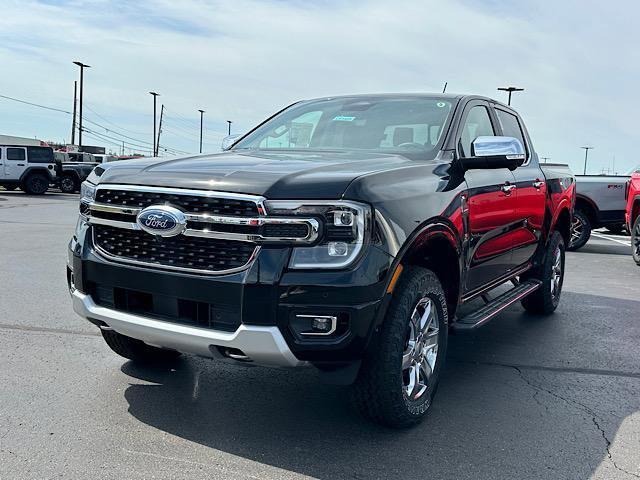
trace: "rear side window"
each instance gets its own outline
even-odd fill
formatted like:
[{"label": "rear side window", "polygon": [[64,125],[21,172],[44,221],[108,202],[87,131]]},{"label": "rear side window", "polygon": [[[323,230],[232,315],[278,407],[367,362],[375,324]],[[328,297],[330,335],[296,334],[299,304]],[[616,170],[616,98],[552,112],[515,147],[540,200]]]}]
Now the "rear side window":
[{"label": "rear side window", "polygon": [[25,160],[25,150],[22,148],[7,148],[7,160],[14,160],[16,161]]},{"label": "rear side window", "polygon": [[523,148],[527,151],[527,146],[524,137],[522,129],[519,122],[518,117],[508,112],[496,108],[496,114],[501,126],[502,130],[504,136],[512,137],[518,139],[522,144]]},{"label": "rear side window", "polygon": [[27,147],[28,154],[29,158],[29,163],[54,163],[54,158],[53,149],[49,147]]}]

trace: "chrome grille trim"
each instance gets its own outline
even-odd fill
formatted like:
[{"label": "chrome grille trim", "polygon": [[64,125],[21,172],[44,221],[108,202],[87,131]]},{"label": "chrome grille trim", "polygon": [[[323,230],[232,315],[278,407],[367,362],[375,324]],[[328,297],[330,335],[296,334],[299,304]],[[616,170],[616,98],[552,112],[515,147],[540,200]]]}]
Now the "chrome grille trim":
[{"label": "chrome grille trim", "polygon": [[[269,217],[239,217],[203,214],[194,214],[185,212],[188,221],[214,224],[248,226],[257,228],[266,225],[303,225],[307,227],[308,233],[306,237],[278,237],[264,236],[260,234],[248,234],[186,228],[182,235],[221,239],[255,242],[266,241],[276,243],[283,242],[297,244],[311,244],[317,240],[320,226],[318,220],[311,218]],[[138,215],[143,209],[104,204],[94,202],[87,204],[91,210],[127,215]],[[140,230],[139,224],[135,223],[89,216],[88,223],[105,225],[133,230]]]}]

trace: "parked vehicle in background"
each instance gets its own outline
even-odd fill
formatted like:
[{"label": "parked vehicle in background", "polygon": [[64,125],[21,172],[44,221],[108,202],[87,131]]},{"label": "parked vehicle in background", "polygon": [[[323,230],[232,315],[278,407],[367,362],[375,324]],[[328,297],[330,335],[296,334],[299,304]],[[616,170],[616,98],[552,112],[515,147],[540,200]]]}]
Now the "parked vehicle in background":
[{"label": "parked vehicle in background", "polygon": [[105,154],[93,154],[93,158],[94,157],[96,162],[99,163],[104,163],[114,161],[118,159],[115,155]]},{"label": "parked vehicle in background", "polygon": [[[36,195],[44,194],[47,190],[50,183],[54,182],[56,178],[55,163],[53,149],[47,146],[40,146],[41,141],[30,139],[23,139],[14,144],[0,144],[0,185],[8,190],[22,189],[25,193]],[[8,137],[12,141],[20,137]]]},{"label": "parked vehicle in background", "polygon": [[[80,185],[88,176],[98,163],[95,162],[95,157],[91,154],[82,154],[62,152],[55,152],[56,166],[56,170],[57,174],[55,184],[63,193],[75,193],[80,191]],[[93,162],[85,161],[86,160],[94,160]]]},{"label": "parked vehicle in background", "polygon": [[632,254],[635,262],[640,266],[640,166],[632,171],[631,176],[627,183],[625,191],[626,202],[625,221],[631,235]]},{"label": "parked vehicle in background", "polygon": [[[541,166],[522,120],[512,108],[484,97],[445,95],[368,95],[317,99],[293,104],[241,138],[222,154],[114,162],[97,166],[82,186],[79,223],[69,245],[67,279],[75,311],[99,328],[105,341],[117,354],[138,362],[176,359],[182,352],[239,362],[292,367],[310,363],[328,383],[352,384],[355,406],[372,420],[394,427],[407,427],[422,419],[431,406],[443,368],[449,329],[462,332],[481,327],[510,305],[520,301],[526,310],[548,316],[559,304],[563,283],[565,246],[569,241],[575,184],[567,166]],[[492,299],[488,295],[502,284],[511,288]],[[487,302],[480,307],[470,302],[476,298]]]},{"label": "parked vehicle in background", "polygon": [[626,182],[630,177],[624,176],[576,175],[576,202],[572,226],[572,237],[568,250],[577,250],[585,245],[589,239],[593,229],[604,227],[613,233],[622,233],[625,223],[625,199],[624,195]]},{"label": "parked vehicle in background", "polygon": [[94,154],[83,152],[68,152],[70,162],[83,163],[91,163],[96,164],[98,163],[94,155]]}]

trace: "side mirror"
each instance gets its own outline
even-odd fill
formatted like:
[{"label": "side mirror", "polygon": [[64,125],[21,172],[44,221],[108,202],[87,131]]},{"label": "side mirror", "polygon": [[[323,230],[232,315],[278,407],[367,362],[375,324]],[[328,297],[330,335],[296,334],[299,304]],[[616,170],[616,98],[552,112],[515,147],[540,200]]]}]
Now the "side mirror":
[{"label": "side mirror", "polygon": [[238,134],[233,134],[235,135],[230,135],[223,138],[221,146],[222,151],[225,151],[229,149],[242,135]]},{"label": "side mirror", "polygon": [[526,156],[524,148],[521,142],[517,139],[512,137],[498,136],[480,136],[473,141],[471,147],[471,157],[460,159],[464,170],[477,169],[489,169],[506,168],[513,170],[524,163]]}]

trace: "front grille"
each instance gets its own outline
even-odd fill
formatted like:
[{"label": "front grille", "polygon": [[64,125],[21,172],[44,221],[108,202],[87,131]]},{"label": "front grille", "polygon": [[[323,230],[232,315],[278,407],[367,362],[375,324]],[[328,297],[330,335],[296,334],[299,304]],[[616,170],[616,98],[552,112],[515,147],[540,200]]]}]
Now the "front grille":
[{"label": "front grille", "polygon": [[91,282],[88,283],[88,291],[97,305],[135,314],[143,315],[181,324],[230,332],[235,331],[240,325],[240,307],[203,302],[153,293],[144,292]]},{"label": "front grille", "polygon": [[116,189],[100,188],[96,195],[96,201],[103,204],[125,206],[133,208],[144,208],[154,205],[170,205],[190,213],[205,213],[213,215],[219,215],[249,217],[258,216],[258,206],[254,201],[238,199],[215,197],[211,197],[204,195],[177,194],[164,192],[155,192],[120,190]]},{"label": "front grille", "polygon": [[213,272],[236,269],[244,266],[250,261],[256,247],[254,244],[247,242],[209,239],[181,235],[167,238],[156,237],[141,231],[124,229],[102,225],[93,225],[94,242],[97,247],[108,254],[120,259],[176,269],[204,270]]}]

